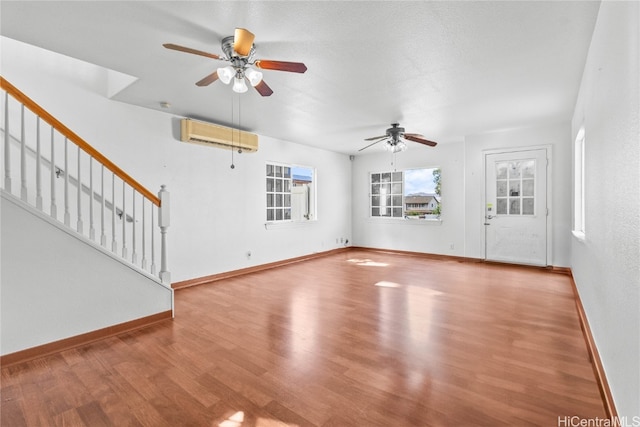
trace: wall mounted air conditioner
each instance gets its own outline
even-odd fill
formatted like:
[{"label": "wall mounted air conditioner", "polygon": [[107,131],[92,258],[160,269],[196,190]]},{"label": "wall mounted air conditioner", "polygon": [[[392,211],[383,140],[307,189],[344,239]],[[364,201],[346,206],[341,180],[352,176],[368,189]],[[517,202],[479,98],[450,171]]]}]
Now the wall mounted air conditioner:
[{"label": "wall mounted air conditioner", "polygon": [[227,149],[240,149],[244,152],[254,152],[258,150],[258,135],[236,129],[190,119],[181,119],[181,141],[203,145]]}]

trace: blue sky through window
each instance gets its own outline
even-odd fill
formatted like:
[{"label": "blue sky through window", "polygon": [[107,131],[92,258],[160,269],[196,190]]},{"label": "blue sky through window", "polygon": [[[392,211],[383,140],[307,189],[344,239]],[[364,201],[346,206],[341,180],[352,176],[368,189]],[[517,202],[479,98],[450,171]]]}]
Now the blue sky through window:
[{"label": "blue sky through window", "polygon": [[429,168],[427,169],[410,169],[404,171],[405,177],[404,181],[405,181],[404,195],[406,196],[420,193],[435,194],[435,189],[436,183],[434,182],[433,171],[438,168]]},{"label": "blue sky through window", "polygon": [[312,168],[296,166],[292,166],[292,177],[297,180],[312,182],[313,180],[313,172]]}]

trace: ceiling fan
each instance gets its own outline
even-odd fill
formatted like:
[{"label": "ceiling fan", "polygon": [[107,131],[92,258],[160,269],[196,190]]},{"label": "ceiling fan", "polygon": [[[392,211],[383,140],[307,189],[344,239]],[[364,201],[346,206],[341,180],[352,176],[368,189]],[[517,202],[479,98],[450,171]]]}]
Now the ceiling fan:
[{"label": "ceiling fan", "polygon": [[248,90],[245,79],[263,96],[270,96],[274,91],[264,82],[262,73],[251,66],[267,70],[274,70],[303,73],[307,70],[305,64],[298,62],[290,62],[259,59],[254,60],[255,46],[253,42],[255,37],[253,33],[243,28],[236,28],[233,36],[229,36],[222,39],[221,46],[224,56],[206,52],[170,43],[162,44],[165,48],[202,56],[209,58],[231,62],[228,66],[219,68],[196,83],[197,86],[206,86],[220,79],[223,83],[228,84],[233,80],[233,90],[238,93],[242,93]]},{"label": "ceiling fan", "polygon": [[358,151],[362,151],[384,140],[385,140],[385,149],[394,153],[406,150],[406,145],[403,140],[403,139],[434,147],[438,144],[437,143],[426,139],[421,135],[412,133],[405,133],[405,129],[397,123],[393,123],[390,128],[387,129],[385,135],[365,139],[365,141],[376,141],[358,150]]}]

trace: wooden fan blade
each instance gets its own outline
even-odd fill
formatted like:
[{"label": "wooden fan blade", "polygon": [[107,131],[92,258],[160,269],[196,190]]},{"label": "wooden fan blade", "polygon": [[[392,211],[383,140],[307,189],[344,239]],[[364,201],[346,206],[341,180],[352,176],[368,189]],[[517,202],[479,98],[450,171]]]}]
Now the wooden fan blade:
[{"label": "wooden fan blade", "polygon": [[407,134],[405,133],[403,137],[408,140],[415,142],[433,147],[434,147],[438,144],[436,142],[424,139],[422,135],[414,134]]},{"label": "wooden fan blade", "polygon": [[377,141],[373,142],[373,143],[366,146],[358,150],[358,151],[362,151],[380,142],[385,138],[386,138],[386,136],[382,138]]},{"label": "wooden fan blade", "polygon": [[281,61],[265,60],[257,60],[254,65],[259,68],[264,69],[283,71],[293,72],[300,73],[304,73],[307,69],[304,63],[292,62]]},{"label": "wooden fan blade", "polygon": [[218,79],[218,75],[217,71],[216,71],[211,74],[205,77],[196,83],[197,86],[206,86],[212,83]]},{"label": "wooden fan blade", "polygon": [[169,43],[163,45],[165,48],[183,52],[194,54],[214,59],[220,59],[220,56],[215,54],[205,52],[190,48],[182,46]]},{"label": "wooden fan blade", "polygon": [[250,52],[254,42],[255,35],[249,31],[243,28],[236,28],[234,35],[234,44],[233,48],[239,55],[243,56],[247,56]]},{"label": "wooden fan blade", "polygon": [[386,138],[387,136],[385,135],[383,136],[379,136],[370,138],[366,138],[365,141],[372,141],[378,139]]},{"label": "wooden fan blade", "polygon": [[273,92],[273,90],[263,81],[265,80],[261,80],[255,87],[255,88],[263,97],[266,96],[270,96]]}]

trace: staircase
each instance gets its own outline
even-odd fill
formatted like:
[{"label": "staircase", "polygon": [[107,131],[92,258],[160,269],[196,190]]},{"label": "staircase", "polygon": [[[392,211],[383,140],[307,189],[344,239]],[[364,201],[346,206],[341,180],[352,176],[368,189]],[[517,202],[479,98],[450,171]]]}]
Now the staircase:
[{"label": "staircase", "polygon": [[173,296],[167,264],[167,231],[169,224],[169,194],[163,185],[156,196],[0,76],[1,96],[0,115],[1,166],[0,193],[1,197],[0,360],[3,364],[12,363],[171,317],[173,313]]}]

